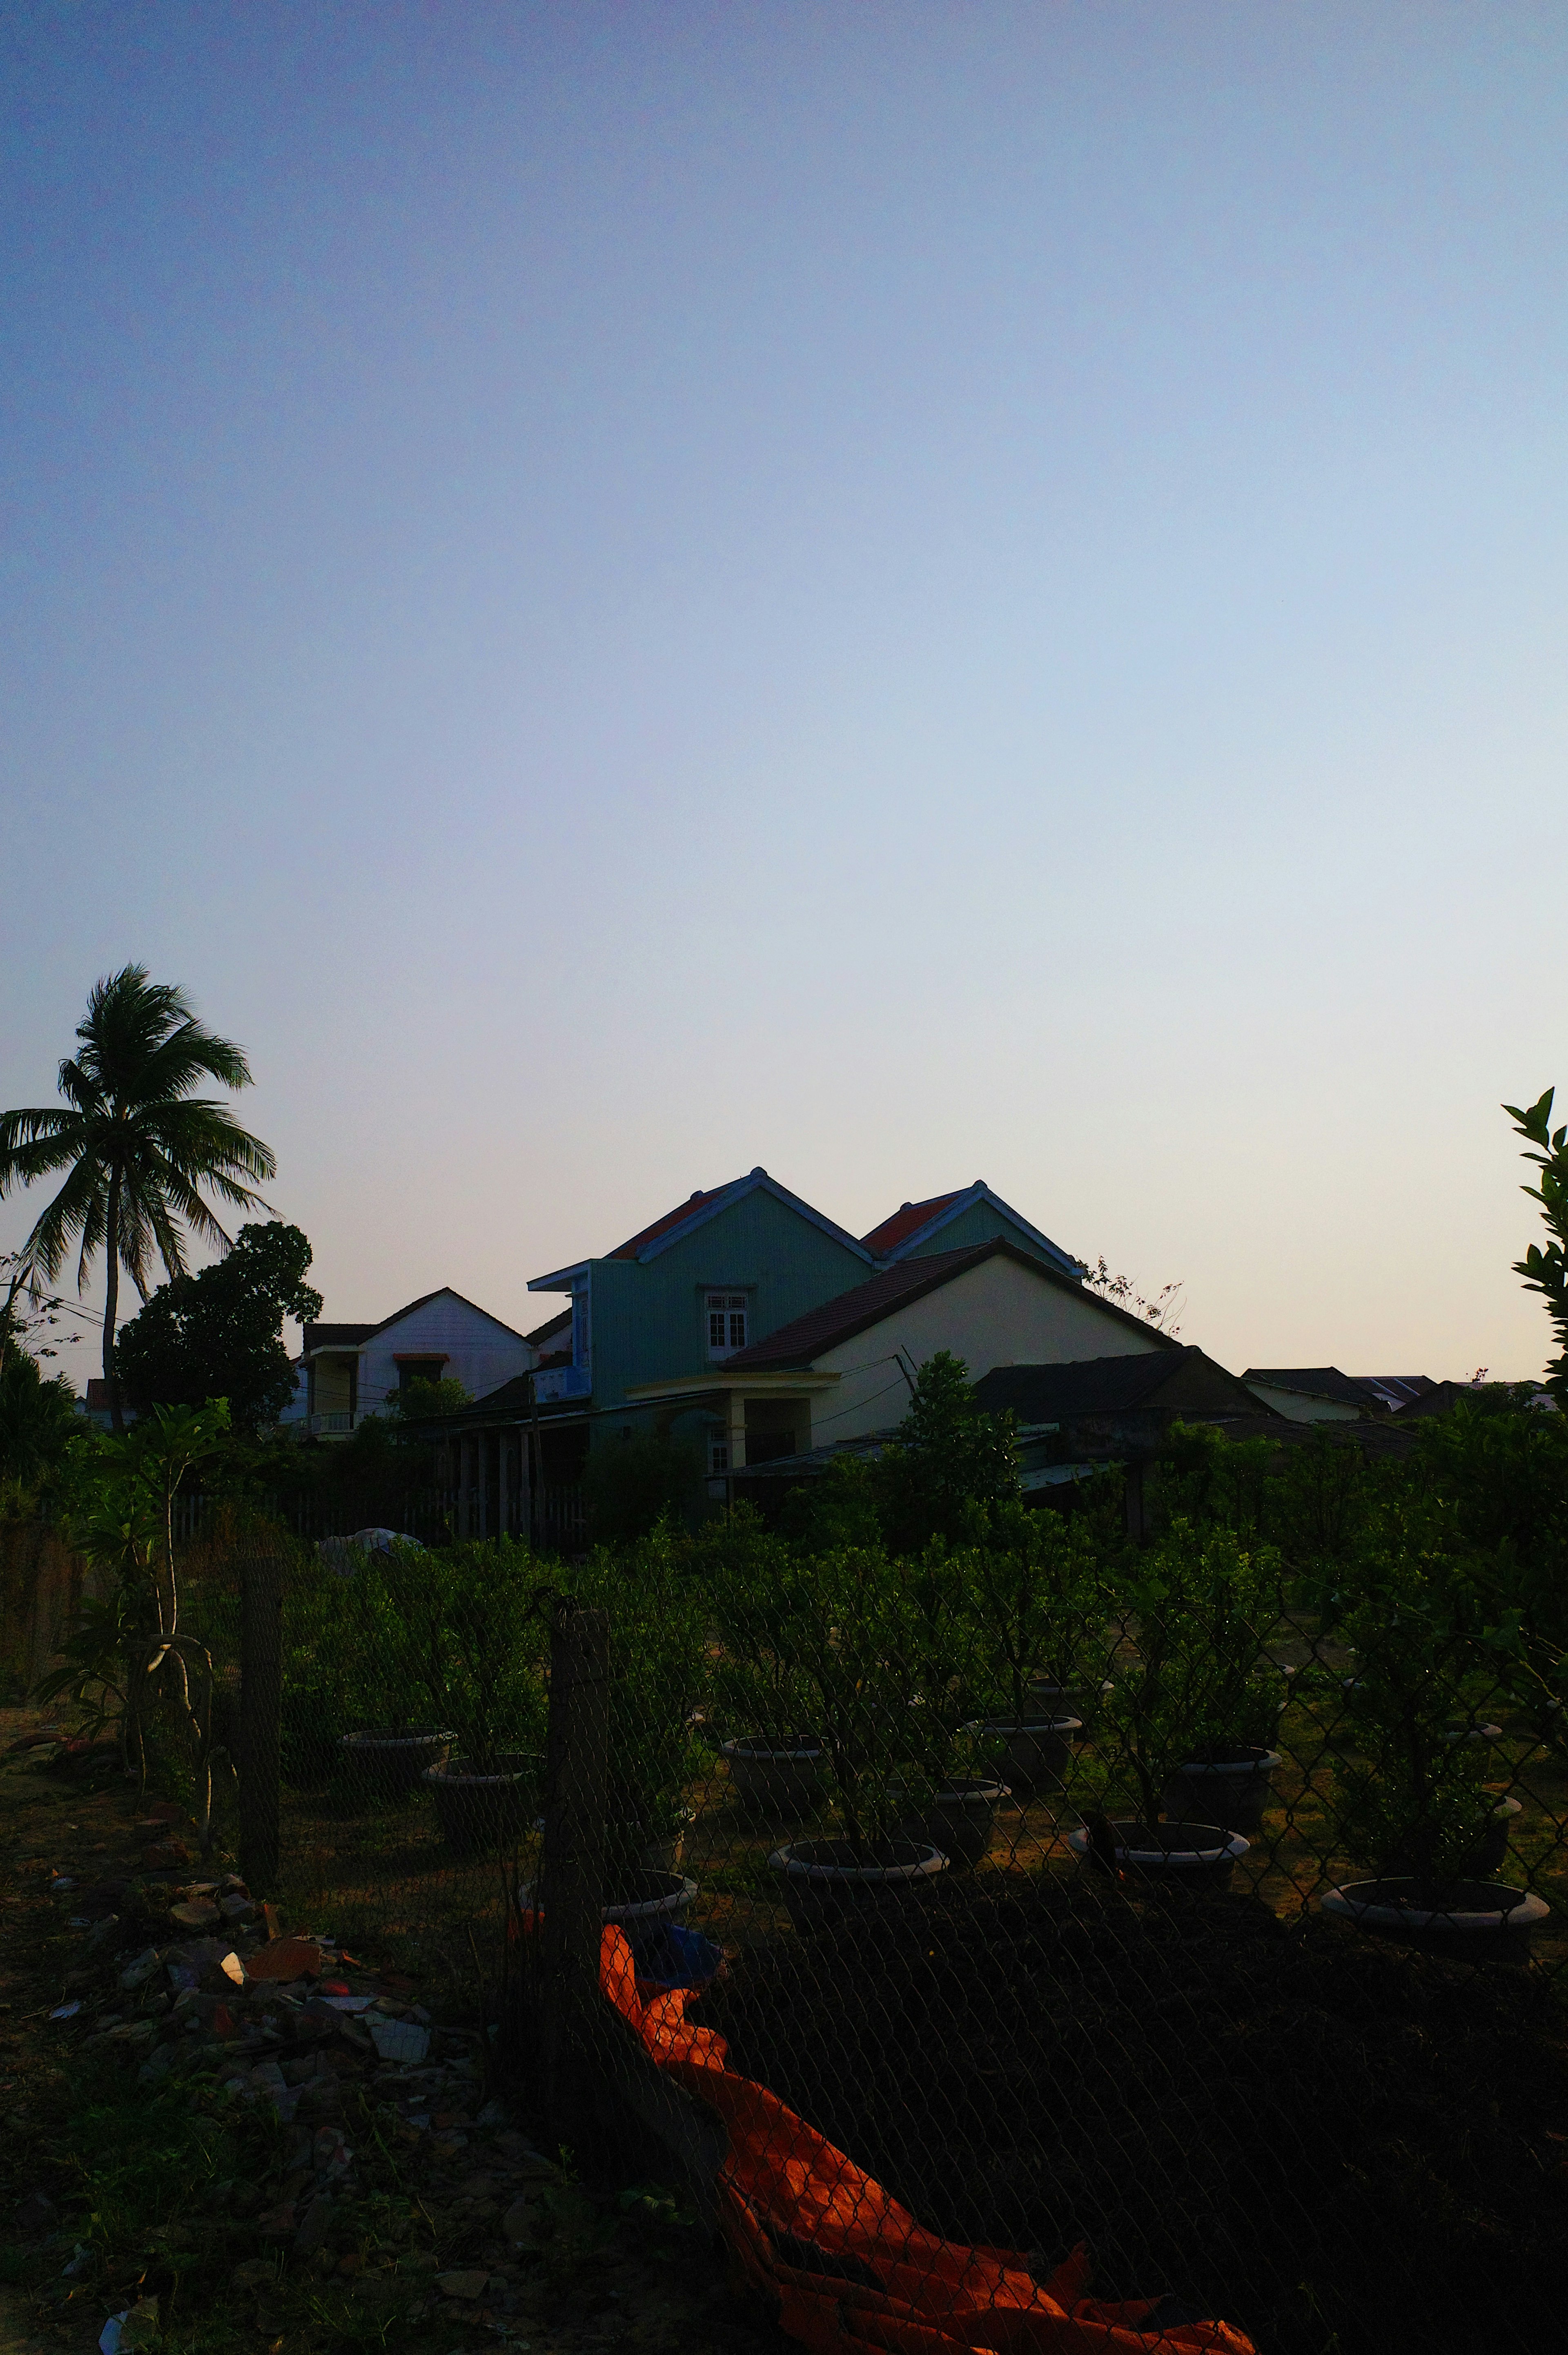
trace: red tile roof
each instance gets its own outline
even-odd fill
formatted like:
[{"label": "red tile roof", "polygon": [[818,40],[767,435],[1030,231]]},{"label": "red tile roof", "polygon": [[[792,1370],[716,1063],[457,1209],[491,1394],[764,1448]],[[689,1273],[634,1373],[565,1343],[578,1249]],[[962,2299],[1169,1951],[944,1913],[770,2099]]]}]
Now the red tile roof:
[{"label": "red tile roof", "polygon": [[720,1195],[730,1190],[728,1187],[707,1190],[698,1189],[686,1201],[652,1222],[609,1253],[608,1257],[619,1259],[635,1259],[645,1246],[662,1233],[694,1214],[703,1205],[716,1200]]},{"label": "red tile roof", "polygon": [[959,1198],[956,1191],[920,1202],[904,1204],[901,1209],[861,1239],[863,1248],[880,1253],[893,1249],[923,1226],[938,1212]]}]

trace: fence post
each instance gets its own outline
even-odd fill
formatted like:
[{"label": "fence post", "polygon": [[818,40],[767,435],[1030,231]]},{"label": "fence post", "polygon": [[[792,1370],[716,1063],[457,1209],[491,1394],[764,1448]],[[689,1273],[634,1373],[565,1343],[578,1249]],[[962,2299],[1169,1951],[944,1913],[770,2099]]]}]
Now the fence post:
[{"label": "fence post", "polygon": [[239,1860],[242,1874],[253,1897],[267,1896],[276,1885],[280,1861],[281,1735],[283,1631],[283,1560],[278,1553],[246,1555],[241,1563],[239,1759]]},{"label": "fence post", "polygon": [[597,1999],[601,1927],[609,1742],[609,1624],[607,1612],[558,1606],[552,1635],[542,1881],[542,2073],[546,2109],[554,2131],[570,2133],[572,2021]]}]

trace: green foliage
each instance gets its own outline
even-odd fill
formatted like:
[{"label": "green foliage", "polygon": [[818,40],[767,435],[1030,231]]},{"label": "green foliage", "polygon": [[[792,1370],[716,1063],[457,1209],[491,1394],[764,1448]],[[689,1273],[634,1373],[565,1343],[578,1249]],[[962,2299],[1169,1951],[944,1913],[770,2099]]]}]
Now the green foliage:
[{"label": "green foliage", "polygon": [[1107,1750],[1129,1772],[1140,1798],[1146,1822],[1158,1821],[1165,1781],[1181,1764],[1257,1742],[1260,1723],[1273,1732],[1284,1697],[1284,1678],[1267,1667],[1266,1647],[1280,1614],[1277,1561],[1271,1553],[1245,1550],[1233,1530],[1177,1520],[1160,1541],[1125,1566],[1106,1598],[1107,1614],[1119,1618],[1128,1639],[1110,1668],[1114,1689],[1105,1702],[1100,1729]]},{"label": "green foliage", "polygon": [[1103,1675],[1106,1654],[1105,1620],[1093,1555],[1080,1529],[1054,1514],[1011,1504],[972,1521],[973,1540],[957,1558],[965,1586],[963,1610],[973,1629],[967,1647],[980,1713],[1018,1721],[1038,1714],[1029,1689],[1035,1680],[1066,1685]]},{"label": "green foliage", "polygon": [[1154,1459],[1153,1504],[1156,1527],[1168,1530],[1180,1522],[1192,1529],[1227,1529],[1248,1546],[1269,1540],[1277,1443],[1266,1438],[1236,1444],[1211,1424],[1189,1424],[1174,1421]]},{"label": "green foliage", "polygon": [[712,1673],[713,1701],[717,1725],[726,1735],[787,1747],[811,1730],[811,1696],[799,1668],[793,1643],[795,1554],[784,1538],[769,1530],[751,1507],[742,1504],[702,1530],[693,1552],[694,1572],[706,1597],[719,1645]]},{"label": "green foliage", "polygon": [[826,1473],[788,1492],[779,1515],[779,1528],[791,1543],[810,1553],[839,1546],[874,1544],[881,1534],[877,1467],[863,1458],[845,1455],[832,1459]]},{"label": "green foliage", "polygon": [[645,1848],[680,1834],[685,1825],[685,1791],[709,1763],[709,1753],[694,1720],[708,1695],[706,1602],[687,1550],[678,1549],[666,1523],[617,1553],[601,1549],[569,1574],[568,1589],[579,1605],[607,1610],[610,1633],[609,1755],[607,1824],[612,1863],[636,1863]]},{"label": "green foliage", "polygon": [[1489,1616],[1516,1612],[1526,1629],[1563,1640],[1568,1634],[1568,1417],[1531,1407],[1519,1390],[1497,1384],[1459,1401],[1448,1414],[1424,1418],[1419,1427],[1419,1476],[1451,1507],[1452,1542],[1468,1557],[1468,1574],[1486,1593]]},{"label": "green foliage", "polygon": [[473,1772],[496,1773],[502,1753],[543,1753],[545,1727],[544,1657],[548,1636],[541,1605],[546,1588],[533,1556],[524,1543],[505,1539],[455,1546],[437,1557],[445,1588],[447,1676],[446,1716]]},{"label": "green foliage", "polygon": [[700,1457],[695,1444],[660,1429],[604,1439],[589,1452],[585,1487],[590,1534],[596,1545],[632,1544],[666,1520],[674,1526],[694,1526],[702,1514],[705,1502]]},{"label": "green foliage", "polygon": [[0,1363],[0,1481],[37,1494],[59,1468],[69,1448],[87,1438],[69,1381],[64,1375],[46,1377],[37,1360],[27,1352],[12,1347]]},{"label": "green foliage", "polygon": [[285,1316],[305,1323],[321,1315],[322,1296],[302,1281],[312,1260],[311,1245],[299,1227],[275,1222],[242,1226],[230,1252],[195,1274],[178,1274],[156,1290],[137,1316],[121,1329],[114,1359],[127,1401],[141,1410],[157,1402],[199,1406],[210,1398],[227,1397],[236,1426],[249,1433],[275,1423],[294,1393],[295,1376],[281,1336]]},{"label": "green foliage", "polygon": [[465,1385],[456,1378],[445,1377],[436,1380],[418,1378],[400,1390],[387,1394],[390,1412],[401,1425],[417,1424],[461,1412],[473,1401]]},{"label": "green foliage", "polygon": [[963,1360],[943,1350],[920,1368],[911,1405],[877,1466],[876,1487],[885,1542],[895,1551],[916,1551],[934,1537],[958,1543],[964,1535],[971,1507],[987,1508],[1017,1500],[1020,1489],[1012,1414],[989,1414],[978,1405]]},{"label": "green foliage", "polygon": [[327,1606],[331,1634],[343,1647],[342,1659],[317,1655],[307,1674],[329,1678],[355,1730],[405,1731],[418,1723],[450,1731],[473,1773],[494,1773],[499,1753],[543,1751],[545,1630],[538,1600],[544,1581],[525,1545],[500,1539],[434,1550],[400,1543],[353,1571],[342,1583],[349,1591],[340,1610]]},{"label": "green foliage", "polygon": [[1540,1204],[1548,1239],[1544,1246],[1532,1243],[1513,1268],[1527,1286],[1544,1297],[1559,1350],[1547,1370],[1546,1380],[1564,1412],[1568,1412],[1568,1125],[1550,1126],[1555,1090],[1549,1087],[1531,1107],[1502,1106],[1515,1124],[1516,1133],[1535,1149],[1524,1156],[1541,1171],[1538,1183],[1520,1189]]},{"label": "green foliage", "polygon": [[1467,1630],[1468,1599],[1447,1561],[1405,1546],[1363,1566],[1363,1590],[1340,1631],[1355,1648],[1356,1676],[1346,1696],[1346,1713],[1365,1760],[1340,1767],[1335,1795],[1341,1838],[1353,1861],[1372,1872],[1413,1875],[1422,1891],[1433,1896],[1467,1873],[1467,1863],[1488,1827],[1496,1800],[1483,1787],[1486,1768],[1482,1746],[1457,1737],[1477,1720],[1467,1689],[1479,1657]]},{"label": "green foliage", "polygon": [[204,1852],[211,1842],[212,1764],[224,1749],[214,1710],[214,1670],[210,1649],[181,1622],[181,1595],[174,1538],[174,1503],[189,1473],[221,1458],[231,1444],[228,1404],[220,1400],[203,1408],[157,1408],[128,1434],[102,1444],[88,1462],[68,1525],[72,1541],[101,1574],[102,1588],[78,1614],[65,1638],[63,1666],[39,1687],[40,1699],[68,1694],[100,1723],[119,1723],[128,1764],[145,1779],[145,1726],[155,1697],[171,1708],[195,1784]]}]

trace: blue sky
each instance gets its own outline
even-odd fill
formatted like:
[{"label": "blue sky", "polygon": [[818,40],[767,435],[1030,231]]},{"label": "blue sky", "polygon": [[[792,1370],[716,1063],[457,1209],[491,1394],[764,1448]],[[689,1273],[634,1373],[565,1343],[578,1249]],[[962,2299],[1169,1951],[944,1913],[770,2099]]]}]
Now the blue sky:
[{"label": "blue sky", "polygon": [[1068,1248],[1188,1292],[1184,1333],[1229,1364],[1337,1362],[1354,1370],[1535,1372],[1549,1334],[1509,1268],[1534,1231],[1500,1102],[1563,1084],[1568,18],[1554,5],[48,5],[2,9],[5,151],[0,244],[0,773],[9,868],[0,1099],[46,1101],[92,976],[133,957],[184,983],[257,1070],[245,1114],[281,1155],[276,1203],[312,1234],[329,1316],[371,1317],[443,1281],[527,1324],[527,1276],[613,1244],[674,1200],[758,1164],[858,1232],[905,1200],[984,1178]]}]

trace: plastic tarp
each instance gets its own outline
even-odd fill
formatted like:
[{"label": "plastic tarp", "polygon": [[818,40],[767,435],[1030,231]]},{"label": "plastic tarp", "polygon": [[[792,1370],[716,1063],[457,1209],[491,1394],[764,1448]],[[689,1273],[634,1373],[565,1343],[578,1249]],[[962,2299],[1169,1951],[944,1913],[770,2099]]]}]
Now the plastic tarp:
[{"label": "plastic tarp", "polygon": [[878,2184],[765,2088],[729,2071],[724,2038],[686,2021],[687,1989],[676,1988],[645,2000],[639,1993],[630,1946],[620,1930],[607,1926],[601,1941],[600,1987],[657,2062],[723,2119],[730,2147],[718,2183],[721,2224],[732,2253],[750,2283],[777,2303],[781,2328],[814,2350],[880,2347],[902,2355],[960,2355],[960,2350],[990,2350],[1000,2355],[1143,2355],[1158,2347],[1186,2355],[1255,2355],[1252,2341],[1224,2321],[1164,2320],[1159,2300],[1100,2301],[1086,2295],[1091,2262],[1082,2247],[1043,2283],[1020,2252],[956,2244],[926,2230]]}]

